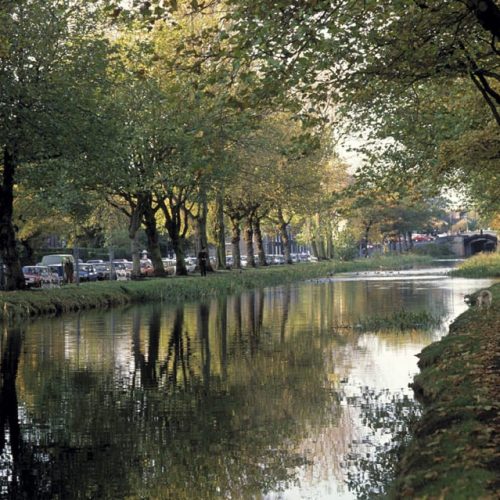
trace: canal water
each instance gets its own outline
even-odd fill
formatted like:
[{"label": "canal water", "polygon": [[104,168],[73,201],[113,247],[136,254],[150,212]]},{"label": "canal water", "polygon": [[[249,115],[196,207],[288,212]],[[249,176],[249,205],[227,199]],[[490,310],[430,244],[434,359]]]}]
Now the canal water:
[{"label": "canal water", "polygon": [[[378,461],[377,450],[391,442],[390,431],[372,417],[394,417],[390,401],[412,398],[408,384],[418,370],[416,353],[445,333],[451,320],[466,309],[463,295],[489,285],[491,281],[449,278],[439,269],[402,273],[361,273],[254,291],[228,297],[181,305],[155,304],[41,320],[16,328],[4,327],[1,337],[0,450],[0,498],[193,499],[229,498],[302,499],[350,499],[359,497],[373,477],[366,471]],[[369,318],[389,316],[400,311],[428,313],[442,321],[438,326],[402,332],[397,330],[361,331],[357,326]]]}]

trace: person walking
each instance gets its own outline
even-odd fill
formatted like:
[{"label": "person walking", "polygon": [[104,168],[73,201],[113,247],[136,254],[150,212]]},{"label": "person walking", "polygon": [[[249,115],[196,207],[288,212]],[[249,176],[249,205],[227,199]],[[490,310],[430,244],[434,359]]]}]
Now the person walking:
[{"label": "person walking", "polygon": [[63,270],[64,274],[64,282],[70,284],[68,283],[73,283],[74,279],[74,267],[72,262],[68,259],[64,262]]},{"label": "person walking", "polygon": [[202,247],[198,254],[198,263],[201,275],[202,276],[206,276],[207,272],[208,253],[205,247]]}]

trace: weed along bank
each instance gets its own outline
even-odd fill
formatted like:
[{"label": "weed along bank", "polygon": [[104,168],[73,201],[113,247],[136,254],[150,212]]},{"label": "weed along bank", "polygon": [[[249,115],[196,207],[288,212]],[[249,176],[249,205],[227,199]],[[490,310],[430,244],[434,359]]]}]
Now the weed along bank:
[{"label": "weed along bank", "polygon": [[137,281],[105,281],[97,283],[83,283],[79,286],[67,285],[57,289],[46,289],[42,291],[0,292],[0,308],[3,319],[22,318],[59,314],[66,312],[110,307],[133,303],[142,303],[152,301],[176,302],[191,299],[197,299],[259,287],[283,284],[311,278],[327,276],[332,273],[368,269],[398,269],[432,262],[429,257],[415,256],[368,259],[355,262],[328,262],[313,264],[295,264],[291,266],[283,266],[240,271],[210,273],[205,281],[196,276],[180,277],[170,277],[163,279],[148,279]]}]

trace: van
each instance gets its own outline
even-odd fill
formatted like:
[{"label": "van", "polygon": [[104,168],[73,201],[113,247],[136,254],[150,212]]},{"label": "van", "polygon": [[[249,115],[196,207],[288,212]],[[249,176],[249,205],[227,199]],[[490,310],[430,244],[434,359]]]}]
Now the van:
[{"label": "van", "polygon": [[70,261],[75,267],[75,260],[72,254],[54,254],[52,255],[47,255],[42,257],[41,265],[45,266],[54,265],[60,265],[64,266],[65,261]]}]

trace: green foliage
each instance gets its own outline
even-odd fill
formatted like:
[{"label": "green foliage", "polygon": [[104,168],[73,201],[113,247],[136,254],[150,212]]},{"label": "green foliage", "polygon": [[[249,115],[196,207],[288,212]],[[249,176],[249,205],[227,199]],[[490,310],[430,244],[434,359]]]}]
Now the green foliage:
[{"label": "green foliage", "polygon": [[455,256],[448,244],[440,244],[429,242],[424,244],[416,246],[412,249],[412,253],[419,255],[427,255],[436,258],[440,258],[453,257]]},{"label": "green foliage", "polygon": [[348,228],[344,228],[343,230],[337,232],[334,237],[334,253],[336,258],[342,261],[351,261],[358,257],[359,251],[358,241],[355,236],[352,230]]},{"label": "green foliage", "polygon": [[[75,9],[72,1],[68,0],[41,2],[22,0],[4,2],[1,9],[2,19],[2,35],[10,41],[7,52],[0,60],[0,83],[2,91],[2,99],[0,103],[0,144],[17,147],[17,159],[21,165],[46,163],[51,160],[62,165],[63,160],[78,161],[85,152],[87,162],[99,155],[103,142],[101,138],[106,135],[106,127],[98,105],[106,77],[105,73],[109,51],[109,47],[104,37],[98,7],[84,6]],[[58,50],[46,50],[50,47]]]},{"label": "green foliage", "polygon": [[496,171],[500,119],[498,89],[498,33],[491,51],[490,40],[500,17],[500,11],[495,1],[481,2],[482,10],[477,7],[477,2],[443,2],[436,0],[421,2],[383,0],[379,1],[332,2],[325,0],[310,2],[266,2],[262,0],[232,0],[233,11],[230,16],[237,34],[234,40],[236,57],[258,59],[254,70],[263,76],[263,85],[269,93],[287,92],[290,88],[301,93],[308,102],[324,103],[328,98],[338,104],[343,114],[345,128],[362,138],[360,150],[367,160],[366,169],[385,176],[387,188],[412,181],[435,187],[448,186],[464,190],[485,212],[498,210],[498,178]]}]

